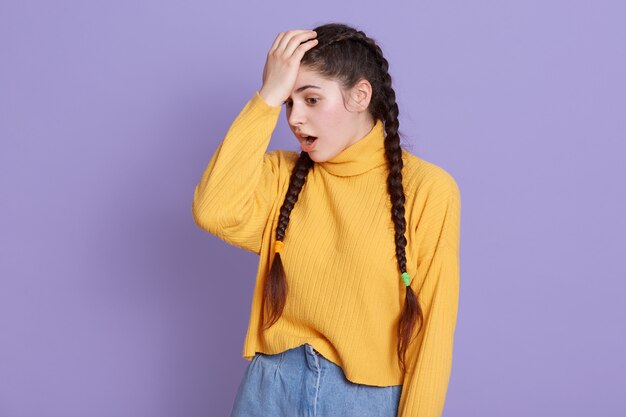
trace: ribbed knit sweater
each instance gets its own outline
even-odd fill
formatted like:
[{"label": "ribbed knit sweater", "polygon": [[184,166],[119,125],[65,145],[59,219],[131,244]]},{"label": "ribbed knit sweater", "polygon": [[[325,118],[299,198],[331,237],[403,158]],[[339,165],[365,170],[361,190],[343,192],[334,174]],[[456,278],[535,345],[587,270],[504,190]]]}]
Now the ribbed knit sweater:
[{"label": "ribbed knit sweater", "polygon": [[256,91],[234,121],[211,159],[194,191],[192,213],[198,226],[228,243],[260,255],[243,355],[249,362],[257,352],[275,354],[308,343],[329,360],[341,367],[347,379],[354,383],[383,386],[403,384],[398,413],[399,417],[433,417],[442,415],[450,374],[459,295],[460,191],[453,177],[442,168],[402,149],[406,228],[406,268],[424,313],[423,328],[407,349],[407,372],[400,372],[397,355],[397,329],[406,291],[397,260],[390,200],[386,185],[388,173],[384,146],[385,130],[380,119],[368,134],[326,162],[314,163],[290,215],[281,255],[288,285],[286,304],[279,320],[268,330],[261,332],[263,288],[273,258],[276,227],[291,173],[299,154],[288,150],[266,151],[282,107],[269,105]]}]

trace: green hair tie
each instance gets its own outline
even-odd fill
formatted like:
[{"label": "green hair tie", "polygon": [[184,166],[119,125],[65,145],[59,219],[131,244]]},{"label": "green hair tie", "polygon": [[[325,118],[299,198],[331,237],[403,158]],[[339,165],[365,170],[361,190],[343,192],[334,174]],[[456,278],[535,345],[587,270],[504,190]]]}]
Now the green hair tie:
[{"label": "green hair tie", "polygon": [[403,272],[401,275],[401,277],[405,285],[405,286],[409,286],[410,282],[410,274],[407,272]]}]

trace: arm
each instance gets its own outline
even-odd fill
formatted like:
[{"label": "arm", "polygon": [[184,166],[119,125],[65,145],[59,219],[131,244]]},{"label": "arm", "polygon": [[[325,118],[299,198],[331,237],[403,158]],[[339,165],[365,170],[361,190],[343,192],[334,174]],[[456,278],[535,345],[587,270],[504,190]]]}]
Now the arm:
[{"label": "arm", "polygon": [[[460,271],[459,246],[460,242],[460,195],[458,187],[452,177],[446,174],[436,181],[434,186],[430,189],[426,205],[421,215],[420,227],[425,228],[422,247],[418,256],[417,281],[422,285],[418,288],[412,284],[424,313],[424,323],[419,335],[412,341],[407,352],[408,363],[404,379],[398,413],[398,417],[438,417],[442,416],[452,364],[453,343],[458,307]],[[411,357],[408,352],[415,352]]]},{"label": "arm", "polygon": [[225,137],[212,157],[194,190],[192,209],[194,221],[201,228],[229,243],[255,253],[259,254],[263,231],[269,220],[272,205],[279,191],[279,170],[280,156],[277,151],[266,152],[282,106],[270,106],[256,90],[253,96],[241,111],[230,127]]}]

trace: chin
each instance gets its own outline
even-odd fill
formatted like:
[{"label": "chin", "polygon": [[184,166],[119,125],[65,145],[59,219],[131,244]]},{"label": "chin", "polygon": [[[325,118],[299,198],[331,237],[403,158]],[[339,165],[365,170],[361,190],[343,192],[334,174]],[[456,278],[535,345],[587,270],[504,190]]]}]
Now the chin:
[{"label": "chin", "polygon": [[319,156],[317,152],[314,151],[310,153],[309,154],[310,159],[314,161],[315,162],[325,162],[326,160],[326,159]]}]

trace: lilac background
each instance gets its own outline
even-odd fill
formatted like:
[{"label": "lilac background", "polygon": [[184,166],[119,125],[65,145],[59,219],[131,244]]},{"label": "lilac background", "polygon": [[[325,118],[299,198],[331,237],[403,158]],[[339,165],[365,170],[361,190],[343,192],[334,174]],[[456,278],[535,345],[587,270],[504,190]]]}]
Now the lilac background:
[{"label": "lilac background", "polygon": [[[454,361],[444,416],[624,416],[626,379],[625,190],[626,5],[619,1],[467,1],[390,3],[333,1],[217,4],[197,1],[1,1],[0,11],[0,417],[227,416],[247,363],[241,356],[258,258],[197,228],[190,213],[194,186],[235,116],[260,86],[266,53],[278,32],[337,20],[355,25],[379,41],[388,59],[400,107],[401,130],[414,153],[447,169],[457,179],[462,195],[461,292]],[[270,148],[297,149],[282,111]]]}]

